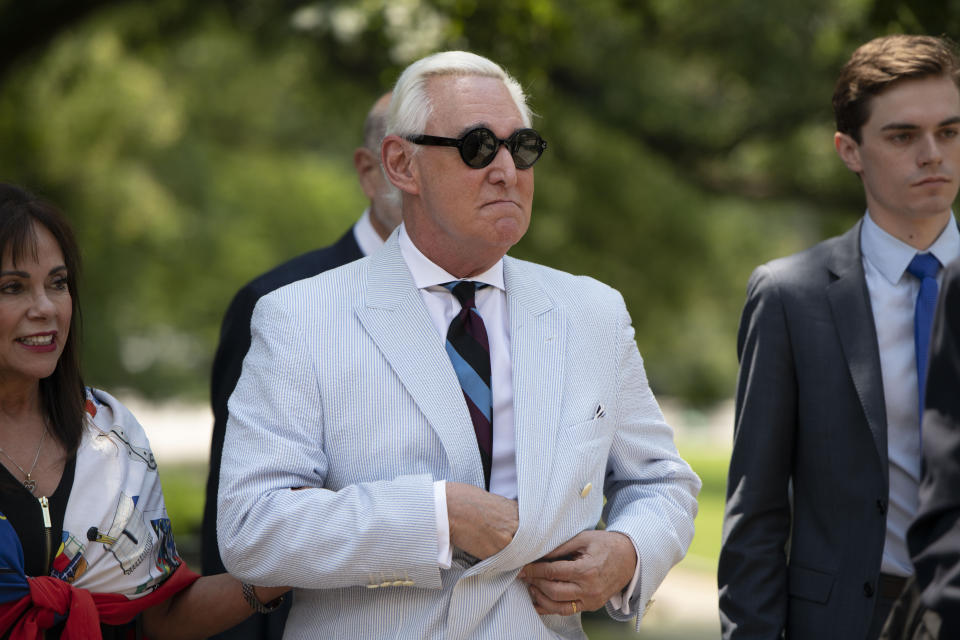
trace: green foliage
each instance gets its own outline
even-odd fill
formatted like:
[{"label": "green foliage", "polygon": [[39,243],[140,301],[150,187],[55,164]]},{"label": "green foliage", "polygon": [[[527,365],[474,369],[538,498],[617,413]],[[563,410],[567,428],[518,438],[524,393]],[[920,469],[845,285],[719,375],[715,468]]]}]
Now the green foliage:
[{"label": "green foliage", "polygon": [[705,404],[732,393],[735,370],[735,333],[747,275],[760,262],[800,249],[850,224],[863,210],[861,187],[834,156],[830,99],[837,70],[855,46],[874,35],[896,31],[952,32],[960,28],[960,0],[938,5],[887,0],[646,1],[504,0],[356,0],[272,3],[264,0],[45,2],[32,5],[0,1],[0,13],[17,21],[0,20],[0,140],[0,178],[24,184],[58,202],[75,222],[87,262],[83,293],[88,381],[109,388],[132,387],[152,397],[184,394],[203,398],[221,316],[234,292],[252,276],[298,253],[330,243],[348,227],[365,205],[350,162],[366,109],[411,59],[444,48],[467,48],[495,59],[516,75],[528,92],[549,149],[538,167],[534,225],[512,254],[600,278],[624,294],[654,389]]},{"label": "green foliage", "polygon": [[726,482],[729,464],[729,450],[708,449],[701,446],[696,447],[682,447],[680,453],[700,477],[703,484],[698,499],[699,510],[695,523],[695,534],[685,561],[685,567],[701,569],[705,572],[715,573],[722,539],[722,529],[726,490]]},{"label": "green foliage", "polygon": [[207,471],[207,464],[180,463],[173,465],[162,465],[160,471],[166,509],[171,520],[173,534],[180,554],[194,571],[200,572],[199,542],[201,535]]}]

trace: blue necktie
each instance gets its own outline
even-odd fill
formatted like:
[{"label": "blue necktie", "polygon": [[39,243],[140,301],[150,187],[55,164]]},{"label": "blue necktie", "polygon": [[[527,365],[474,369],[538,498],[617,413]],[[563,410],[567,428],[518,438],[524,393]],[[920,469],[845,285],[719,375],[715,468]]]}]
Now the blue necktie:
[{"label": "blue necktie", "polygon": [[932,254],[926,253],[922,254],[918,253],[907,267],[907,271],[917,278],[920,282],[920,289],[916,300],[914,330],[918,388],[918,406],[919,414],[922,420],[925,394],[925,382],[928,351],[933,318],[937,300],[938,290],[936,276],[941,266],[940,262]]},{"label": "blue necktie", "polygon": [[491,369],[488,338],[483,321],[476,306],[475,295],[477,290],[488,285],[471,281],[455,281],[443,284],[460,302],[461,310],[452,320],[447,333],[446,350],[459,380],[474,428],[482,463],[486,488],[489,489],[492,460],[492,410]]}]

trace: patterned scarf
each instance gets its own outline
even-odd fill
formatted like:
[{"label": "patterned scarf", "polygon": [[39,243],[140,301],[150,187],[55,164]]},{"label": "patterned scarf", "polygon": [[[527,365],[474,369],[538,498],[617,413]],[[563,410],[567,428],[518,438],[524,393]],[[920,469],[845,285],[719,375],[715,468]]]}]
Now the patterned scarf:
[{"label": "patterned scarf", "polygon": [[48,577],[29,577],[24,574],[23,550],[10,522],[0,513],[0,634],[11,631],[11,640],[43,640],[43,631],[66,620],[62,639],[101,638],[99,624],[119,625],[129,622],[141,611],[170,597],[199,578],[183,564],[176,550],[155,461],[142,427],[122,404],[104,391],[87,389],[86,427],[77,455],[74,485],[66,506],[61,543]]}]

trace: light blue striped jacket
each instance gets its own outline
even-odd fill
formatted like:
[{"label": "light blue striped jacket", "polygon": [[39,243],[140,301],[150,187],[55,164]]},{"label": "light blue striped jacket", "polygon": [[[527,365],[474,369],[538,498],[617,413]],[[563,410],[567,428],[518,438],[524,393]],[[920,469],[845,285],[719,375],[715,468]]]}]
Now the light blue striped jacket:
[{"label": "light blue striped jacket", "polygon": [[[285,638],[583,638],[579,616],[539,616],[517,571],[605,517],[607,528],[628,534],[639,551],[640,580],[631,598],[631,611],[642,611],[668,571],[684,554],[692,538],[699,480],[679,455],[648,384],[626,308],[618,292],[592,279],[505,257],[504,274],[510,325],[520,523],[513,541],[497,555],[473,564],[457,551],[451,570],[439,569],[432,482],[443,479],[483,486],[483,472],[472,426],[454,371],[403,260],[394,234],[375,255],[276,290],[259,301],[252,319],[253,341],[230,404],[218,499],[218,540],[226,568],[241,579],[261,585],[292,585],[296,590]],[[605,416],[594,420],[597,405],[605,407]],[[290,487],[318,487],[322,490],[291,491]],[[584,493],[586,484],[602,489]]]}]

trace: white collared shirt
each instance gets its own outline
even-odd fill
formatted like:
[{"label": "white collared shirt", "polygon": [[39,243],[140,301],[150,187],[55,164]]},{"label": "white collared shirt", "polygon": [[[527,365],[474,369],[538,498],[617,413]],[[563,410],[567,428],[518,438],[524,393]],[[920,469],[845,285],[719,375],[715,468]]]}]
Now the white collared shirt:
[{"label": "white collared shirt", "polygon": [[[866,212],[860,235],[862,260],[876,329],[887,421],[887,442],[889,465],[889,501],[887,513],[887,530],[881,566],[881,572],[908,577],[913,570],[906,544],[906,533],[917,512],[919,483],[921,478],[921,455],[914,325],[915,307],[920,281],[905,270],[918,251],[880,228]],[[952,215],[944,230],[927,251],[945,265],[960,255],[960,236],[955,219]],[[937,278],[939,284],[942,280],[942,269]]]},{"label": "white collared shirt", "polygon": [[[503,276],[503,263],[502,259],[486,271],[470,279],[490,285],[477,291],[476,304],[488,335],[491,361],[491,374],[493,445],[490,491],[511,499],[518,497],[516,466],[509,322]],[[410,271],[438,334],[438,339],[443,345],[451,321],[460,312],[460,304],[450,292],[440,284],[459,280],[431,261],[418,250],[401,224],[398,241],[401,254]]]},{"label": "white collared shirt", "polygon": [[375,230],[370,219],[370,211],[369,207],[363,211],[361,218],[353,225],[353,231],[354,237],[360,249],[364,256],[369,256],[382,246],[385,242]]}]

